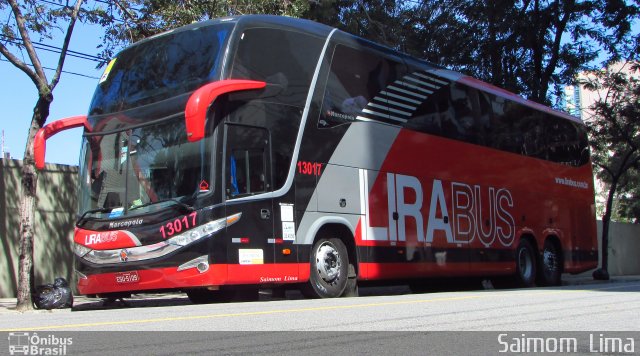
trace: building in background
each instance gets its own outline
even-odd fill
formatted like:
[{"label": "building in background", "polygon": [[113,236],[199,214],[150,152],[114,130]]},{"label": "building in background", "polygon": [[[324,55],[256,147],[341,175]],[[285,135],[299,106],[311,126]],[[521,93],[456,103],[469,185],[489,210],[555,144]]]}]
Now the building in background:
[{"label": "building in background", "polygon": [[[581,119],[587,123],[593,115],[593,112],[590,108],[598,101],[605,98],[607,92],[601,91],[594,91],[587,88],[581,83],[593,77],[593,72],[584,71],[578,74],[575,83],[564,87],[563,108],[566,112]],[[631,74],[631,63],[625,62],[618,62],[608,67],[611,72],[621,72]],[[637,76],[636,72],[633,76]]]}]

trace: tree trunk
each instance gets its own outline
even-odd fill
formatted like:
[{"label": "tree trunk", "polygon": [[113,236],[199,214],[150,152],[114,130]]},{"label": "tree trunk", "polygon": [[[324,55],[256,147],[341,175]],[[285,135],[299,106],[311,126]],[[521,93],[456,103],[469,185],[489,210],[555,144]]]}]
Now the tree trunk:
[{"label": "tree trunk", "polygon": [[35,167],[33,147],[34,138],[36,133],[43,125],[49,114],[50,105],[53,99],[52,95],[50,94],[39,98],[34,109],[23,160],[22,165],[22,176],[21,180],[22,192],[20,203],[20,225],[19,229],[20,233],[19,256],[17,308],[18,311],[33,310],[32,293],[34,289],[34,266],[33,262],[34,248],[34,229],[38,172]]},{"label": "tree trunk", "polygon": [[600,269],[594,271],[593,275],[594,279],[603,280],[609,280],[608,265],[608,234],[613,205],[613,201],[617,187],[619,177],[612,177],[612,182],[609,191],[608,195],[604,214],[602,218],[602,233],[601,237],[602,243],[602,265]]}]

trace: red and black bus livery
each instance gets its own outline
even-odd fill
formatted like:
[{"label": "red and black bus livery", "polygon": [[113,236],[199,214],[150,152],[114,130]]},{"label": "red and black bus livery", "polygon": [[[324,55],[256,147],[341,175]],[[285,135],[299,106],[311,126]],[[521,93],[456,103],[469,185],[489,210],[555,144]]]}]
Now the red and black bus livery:
[{"label": "red and black bus livery", "polygon": [[309,21],[271,16],[241,16],[193,24],[141,41],[122,51],[107,67],[97,87],[88,115],[57,121],[40,130],[35,148],[38,165],[43,166],[46,138],[65,128],[84,126],[79,179],[79,215],[74,239],[75,265],[80,293],[103,295],[165,289],[185,290],[194,302],[208,301],[228,291],[296,284],[308,295],[323,297],[355,295],[359,281],[471,276],[514,276],[522,285],[559,284],[561,272],[580,272],[597,266],[597,253],[593,184],[585,126],[578,120],[467,76],[415,59],[332,28]]}]

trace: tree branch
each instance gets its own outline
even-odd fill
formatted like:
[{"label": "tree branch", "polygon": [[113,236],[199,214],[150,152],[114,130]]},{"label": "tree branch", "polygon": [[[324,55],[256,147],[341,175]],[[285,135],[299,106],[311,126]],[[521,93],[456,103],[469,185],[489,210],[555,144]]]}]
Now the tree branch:
[{"label": "tree branch", "polygon": [[[562,37],[572,13],[574,10],[573,5],[574,5],[573,1],[569,1],[569,3],[565,7],[563,16],[558,23],[555,33],[554,41],[550,52],[552,55],[545,70],[541,79],[541,91],[543,86],[544,86],[546,93],[546,88],[548,88],[550,79],[556,69],[559,58],[560,52],[560,48]],[[560,4],[558,4],[558,12],[562,11],[561,10]],[[542,100],[546,98],[540,98]]]},{"label": "tree branch", "polygon": [[31,41],[26,25],[25,19],[16,0],[8,0],[14,14],[19,31],[25,48],[34,68],[36,76],[35,75],[36,80],[34,81],[39,90],[41,95],[45,94],[49,92],[46,75]]},{"label": "tree branch", "polygon": [[70,41],[82,2],[82,0],[77,0],[72,12],[70,20],[65,36],[63,45],[60,54],[57,66],[52,80],[49,86],[52,91],[55,88],[59,81],[60,77],[64,64]]},{"label": "tree branch", "polygon": [[359,6],[365,14],[369,22],[370,23],[378,28],[382,36],[385,45],[386,45],[390,44],[388,43],[386,33],[383,26],[378,22],[373,20],[370,16],[367,9],[365,8],[364,3],[363,1],[358,1]]},{"label": "tree branch", "polygon": [[22,61],[17,57],[11,53],[7,47],[0,43],[0,53],[6,57],[12,64],[24,72],[33,81],[36,86],[39,86],[39,79],[37,75],[27,64]]},{"label": "tree branch", "polygon": [[597,166],[607,172],[612,178],[613,180],[614,174],[610,167],[607,166],[603,164],[597,162],[593,162],[593,164]]}]

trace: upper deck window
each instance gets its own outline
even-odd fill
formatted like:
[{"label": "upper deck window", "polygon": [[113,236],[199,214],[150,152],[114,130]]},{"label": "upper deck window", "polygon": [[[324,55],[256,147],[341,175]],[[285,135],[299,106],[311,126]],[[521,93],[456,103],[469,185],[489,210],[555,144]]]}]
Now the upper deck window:
[{"label": "upper deck window", "polygon": [[220,55],[232,25],[228,24],[217,24],[219,25],[204,26],[160,36],[131,47],[123,51],[107,66],[94,95],[90,109],[90,115],[97,115],[116,112],[152,103],[189,92],[214,79],[220,60]]},{"label": "upper deck window", "polygon": [[274,84],[282,87],[282,91],[277,94],[275,100],[292,105],[303,106],[306,99],[323,44],[322,40],[302,33],[280,29],[266,28],[250,28],[243,32],[240,37],[230,77],[234,79],[246,79],[264,81],[268,84]]},{"label": "upper deck window", "polygon": [[388,86],[402,76],[405,71],[404,65],[386,58],[374,52],[338,45],[334,52],[330,72],[325,91],[318,127],[327,128],[351,122],[357,119],[364,120],[371,120],[396,124],[406,121],[409,116],[407,109],[413,103],[392,97],[385,91]]}]

